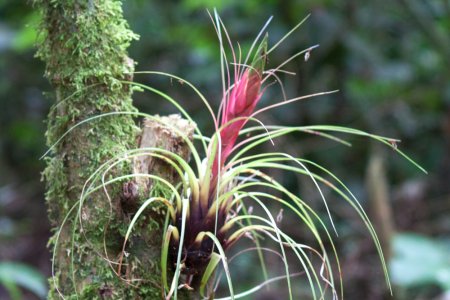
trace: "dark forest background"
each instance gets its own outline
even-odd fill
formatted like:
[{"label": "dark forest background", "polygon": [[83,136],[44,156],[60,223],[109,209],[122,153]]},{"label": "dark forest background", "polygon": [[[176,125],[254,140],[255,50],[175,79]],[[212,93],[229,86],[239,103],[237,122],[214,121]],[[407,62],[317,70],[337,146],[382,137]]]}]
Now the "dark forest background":
[{"label": "dark forest background", "polygon": [[[291,154],[306,157],[327,166],[346,182],[372,217],[390,258],[391,279],[395,287],[393,298],[386,296],[386,287],[374,245],[355,212],[332,193],[326,194],[340,235],[336,240],[342,260],[347,299],[450,299],[450,147],[450,0],[341,1],[319,0],[245,0],[217,1],[207,0],[152,1],[135,0],[124,2],[123,9],[130,26],[141,37],[129,49],[130,56],[137,62],[137,71],[158,70],[179,75],[194,83],[217,108],[221,93],[218,41],[205,8],[217,8],[233,40],[239,41],[243,49],[248,47],[269,16],[275,16],[268,30],[272,45],[309,13],[311,18],[270,56],[269,67],[274,67],[298,51],[320,43],[307,62],[301,56],[286,67],[297,76],[281,76],[288,97],[337,89],[341,92],[279,108],[263,115],[261,120],[268,124],[298,125],[331,124],[346,126],[400,139],[398,147],[409,154],[430,173],[425,175],[387,147],[379,147],[361,138],[350,138],[353,146],[349,148],[317,137],[300,134],[277,140],[276,147]],[[50,255],[46,245],[50,232],[44,199],[44,186],[40,179],[45,162],[39,158],[45,151],[45,119],[52,101],[52,90],[44,76],[44,64],[34,57],[39,36],[37,26],[40,16],[30,2],[0,0],[0,299],[22,294],[23,299],[38,299],[36,295],[44,295],[43,278],[50,275]],[[135,81],[158,87],[176,98],[206,132],[213,130],[206,111],[193,94],[179,83],[145,75],[135,75]],[[326,215],[321,201],[308,180],[293,176],[283,179],[286,184],[312,202],[314,208]],[[143,111],[154,114],[175,113],[174,109],[154,96],[137,92],[134,97],[136,106]],[[274,85],[262,101],[266,104],[282,99],[280,89]],[[297,231],[290,233],[302,239],[302,229],[294,227]],[[251,276],[236,280],[245,283]],[[247,265],[250,273],[259,271]]]}]

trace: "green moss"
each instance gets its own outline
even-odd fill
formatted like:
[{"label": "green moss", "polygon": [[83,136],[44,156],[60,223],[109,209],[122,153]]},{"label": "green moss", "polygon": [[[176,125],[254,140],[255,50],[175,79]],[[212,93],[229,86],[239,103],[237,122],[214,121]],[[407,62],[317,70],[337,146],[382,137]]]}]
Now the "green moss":
[{"label": "green moss", "polygon": [[[46,76],[54,86],[56,102],[48,117],[47,143],[50,147],[70,128],[82,120],[104,113],[119,111],[135,111],[131,98],[132,90],[120,80],[130,80],[129,75],[134,69],[134,64],[127,56],[126,50],[132,40],[138,38],[129,28],[122,16],[121,2],[112,0],[66,0],[62,1],[36,0],[35,5],[41,10],[43,18],[41,29],[42,40],[37,54],[46,64]],[[127,225],[119,205],[120,186],[111,187],[112,207],[102,192],[92,194],[86,199],[79,215],[75,209],[62,228],[55,254],[56,280],[58,287],[67,299],[102,299],[102,295],[108,295],[112,299],[155,299],[160,297],[159,278],[159,252],[160,224],[152,219],[138,227],[126,260],[126,278],[143,280],[136,286],[127,284],[117,276],[105,258],[105,245],[110,259],[117,260],[121,251],[124,229]],[[46,195],[50,219],[56,232],[73,206],[77,204],[85,181],[103,162],[132,147],[136,147],[135,140],[137,129],[131,116],[117,115],[97,119],[76,128],[55,146],[51,158],[47,158],[47,169],[42,173],[48,187]],[[130,167],[124,164],[114,170],[114,175],[127,173]],[[51,278],[50,300],[60,298]],[[54,236],[49,243],[53,245],[56,241]],[[80,217],[83,223],[82,231],[79,223]]]}]

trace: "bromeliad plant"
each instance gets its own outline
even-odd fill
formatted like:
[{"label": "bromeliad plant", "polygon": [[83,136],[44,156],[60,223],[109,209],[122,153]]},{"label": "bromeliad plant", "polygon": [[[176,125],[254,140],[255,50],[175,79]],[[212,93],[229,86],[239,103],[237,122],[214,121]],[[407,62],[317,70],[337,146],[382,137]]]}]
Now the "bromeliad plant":
[{"label": "bromeliad plant", "polygon": [[[229,295],[223,299],[236,299],[252,294],[274,280],[286,280],[289,299],[293,299],[292,279],[303,274],[309,285],[314,299],[322,299],[328,294],[338,299],[338,290],[342,291],[342,280],[340,274],[339,260],[328,228],[316,212],[301,198],[290,191],[262,170],[275,169],[307,176],[320,194],[332,224],[332,218],[320,187],[321,183],[333,190],[352,206],[362,219],[373,239],[378,251],[388,286],[389,280],[381,247],[373,227],[354,195],[332,172],[317,163],[281,152],[249,154],[254,148],[263,143],[293,132],[311,133],[348,145],[346,141],[331,135],[335,132],[368,137],[385,144],[393,149],[417,166],[414,162],[396,147],[396,140],[345,127],[320,125],[288,127],[280,126],[265,126],[255,118],[260,112],[296,101],[333,92],[318,93],[287,100],[256,110],[257,106],[267,87],[267,79],[274,78],[278,82],[277,74],[286,63],[301,55],[307,60],[315,46],[299,52],[274,69],[266,70],[267,57],[289,34],[300,26],[306,19],[301,22],[269,50],[266,29],[270,20],[265,25],[253,43],[245,59],[241,62],[241,53],[234,52],[232,43],[219,16],[215,13],[213,18],[220,45],[223,87],[222,101],[216,118],[204,96],[189,82],[176,76],[160,72],[141,72],[169,77],[180,81],[195,91],[211,113],[216,130],[211,138],[206,138],[197,127],[194,138],[200,141],[202,151],[197,150],[192,141],[170,123],[164,124],[183,139],[191,152],[193,160],[192,165],[180,156],[167,150],[155,147],[134,149],[113,158],[98,168],[86,183],[78,205],[79,224],[83,225],[82,208],[89,195],[102,188],[111,202],[107,186],[137,177],[148,178],[167,192],[160,194],[151,193],[135,213],[126,231],[121,259],[117,262],[120,277],[122,261],[131,232],[150,204],[157,202],[164,204],[168,210],[161,253],[161,279],[164,297],[177,299],[179,288],[193,289],[202,297],[212,299],[221,275],[216,277],[220,261],[227,280]],[[250,237],[255,245],[265,279],[262,283],[246,291],[235,293],[227,257],[228,250],[244,237]],[[180,178],[179,184],[173,184],[156,174],[126,174],[113,178],[107,178],[110,171],[119,164],[144,155],[162,160],[173,168]],[[271,203],[279,204],[309,230],[316,241],[316,249],[295,240],[279,227],[279,219],[270,211]],[[284,274],[270,279],[266,270],[264,255],[266,251],[277,252],[284,266]],[[151,87],[129,82],[122,83],[134,85],[157,94],[174,104],[188,120],[193,121],[182,107],[168,95]],[[158,118],[135,112],[116,112],[93,117],[79,124],[101,117],[124,114],[132,114],[148,118],[156,122],[165,122]],[[261,245],[263,239],[272,240],[278,250],[269,249]],[[223,37],[230,46],[233,63],[228,63]],[[254,214],[249,211],[252,205],[264,214]],[[117,268],[106,252],[105,257],[113,268]],[[314,264],[311,255],[321,262],[319,268]],[[256,123],[253,127],[243,128],[249,122]],[[298,261],[297,265],[287,260],[293,257]],[[205,158],[201,159],[203,150]]]},{"label": "bromeliad plant", "polygon": [[[236,172],[232,165],[225,165],[236,144],[237,139],[242,128],[250,117],[262,95],[261,89],[267,50],[267,37],[265,37],[259,46],[251,65],[243,67],[241,71],[237,65],[234,71],[236,75],[234,85],[228,88],[222,100],[222,114],[219,122],[220,126],[210,141],[206,157],[200,170],[199,176],[193,180],[196,184],[187,189],[187,214],[184,219],[182,215],[183,211],[182,207],[177,207],[175,221],[167,235],[171,250],[170,259],[177,262],[177,256],[181,249],[181,272],[187,275],[187,284],[199,287],[202,294],[204,286],[220,258],[220,255],[244,235],[247,230],[232,231],[236,223],[244,220],[235,215],[243,199],[242,191],[237,185],[238,173],[249,173],[250,169],[246,170],[246,164],[241,165],[243,169]],[[179,231],[183,228],[185,233],[182,244]]]},{"label": "bromeliad plant", "polygon": [[[220,18],[215,14],[215,26],[221,46],[222,70],[224,89],[218,116],[214,120],[216,131],[209,142],[205,157],[196,175],[187,165],[184,171],[186,181],[180,191],[181,199],[170,213],[172,217],[166,231],[162,254],[163,282],[168,292],[166,298],[176,297],[180,273],[184,275],[184,282],[182,286],[199,290],[201,296],[209,296],[213,295],[213,289],[206,295],[205,288],[219,262],[222,261],[228,284],[231,299],[242,297],[260,288],[262,284],[251,290],[235,296],[226,256],[226,251],[243,237],[254,237],[263,265],[264,261],[258,239],[265,235],[279,244],[279,253],[285,266],[285,278],[287,282],[289,296],[292,300],[291,278],[295,275],[291,270],[285,250],[291,249],[303,268],[315,299],[317,289],[321,299],[329,286],[333,297],[337,297],[336,284],[331,267],[328,251],[325,247],[320,232],[324,232],[332,245],[329,233],[323,222],[309,205],[262,171],[263,168],[279,169],[309,176],[329,209],[317,182],[322,182],[336,191],[355,208],[366,224],[377,246],[388,283],[388,277],[382,252],[375,232],[366,215],[354,197],[341,181],[325,168],[305,159],[293,157],[285,153],[277,152],[245,156],[256,146],[274,138],[295,131],[310,132],[345,143],[345,142],[327,134],[328,131],[341,132],[368,136],[390,145],[396,140],[368,134],[357,130],[332,126],[289,127],[269,126],[262,125],[242,130],[247,121],[256,121],[255,116],[265,110],[294,101],[328,93],[321,93],[295,98],[254,111],[265,90],[264,83],[278,72],[283,65],[297,56],[304,54],[306,61],[315,46],[302,51],[275,69],[265,71],[267,57],[284,39],[268,50],[268,36],[264,34],[265,26],[254,42],[243,64],[233,50],[233,45]],[[309,228],[316,239],[320,249],[314,250],[310,247],[299,243],[282,231],[270,210],[270,202],[277,202],[284,206]],[[175,263],[176,268],[171,287],[167,283],[166,262]],[[223,45],[222,29],[232,51],[233,63],[229,65]],[[320,275],[316,272],[309,258],[310,253],[317,255],[322,263]],[[309,170],[310,167],[320,170],[333,177],[341,187],[337,187],[320,175]],[[251,215],[246,208],[251,205],[259,206],[266,215]],[[239,135],[258,133],[238,143]],[[332,246],[332,252],[339,269],[339,260]],[[262,192],[261,188],[271,188],[274,193]],[[282,193],[282,198],[274,195]],[[252,54],[253,60],[248,62]]]}]

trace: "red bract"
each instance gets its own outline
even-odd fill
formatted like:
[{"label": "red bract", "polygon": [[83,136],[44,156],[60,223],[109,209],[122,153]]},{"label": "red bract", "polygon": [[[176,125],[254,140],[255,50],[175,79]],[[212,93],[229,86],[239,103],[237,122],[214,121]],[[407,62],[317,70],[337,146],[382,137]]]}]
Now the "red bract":
[{"label": "red bract", "polygon": [[261,96],[260,89],[261,85],[262,75],[259,70],[247,69],[242,76],[235,85],[231,92],[227,105],[226,109],[222,123],[224,125],[231,120],[235,118],[242,117],[246,117],[250,115],[257,103]]},{"label": "red bract", "polygon": [[223,167],[234,146],[240,131],[254,110],[262,95],[261,88],[266,57],[267,41],[267,36],[260,45],[253,61],[252,65],[248,67],[234,84],[230,92],[228,99],[224,99],[225,103],[224,111],[221,123],[221,129],[220,134],[221,140],[220,165],[218,162],[218,154],[213,165],[212,178],[216,179],[218,169]]},{"label": "red bract", "polygon": [[245,124],[248,118],[253,112],[255,107],[262,95],[260,91],[262,76],[258,71],[247,69],[244,73],[239,81],[235,85],[231,92],[222,123],[221,138],[222,147],[221,152],[221,160],[223,164],[229,155],[242,128]]}]

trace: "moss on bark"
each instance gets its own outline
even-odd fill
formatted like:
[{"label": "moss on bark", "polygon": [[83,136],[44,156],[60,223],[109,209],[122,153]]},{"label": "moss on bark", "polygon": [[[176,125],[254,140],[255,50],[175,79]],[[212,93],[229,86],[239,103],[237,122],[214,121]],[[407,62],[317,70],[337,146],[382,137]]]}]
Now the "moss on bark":
[{"label": "moss on bark", "polygon": [[[102,256],[107,251],[111,260],[116,261],[120,253],[127,222],[120,210],[119,187],[112,187],[112,206],[101,193],[91,195],[86,201],[81,212],[83,231],[79,230],[77,210],[70,214],[70,209],[78,202],[83,185],[90,174],[106,160],[130,148],[134,148],[137,129],[131,116],[118,115],[101,118],[87,123],[70,132],[55,148],[43,174],[47,187],[47,200],[49,216],[55,231],[59,229],[65,217],[69,215],[68,220],[62,228],[55,256],[56,281],[59,291],[67,299],[157,299],[161,297],[159,282],[159,256],[160,224],[156,222],[147,222],[138,229],[153,237],[150,244],[148,238],[137,238],[131,242],[133,249],[128,257],[125,277],[129,279],[140,279],[131,285],[119,278],[110,265]],[[52,146],[61,135],[78,122],[99,114],[118,111],[134,111],[131,98],[132,90],[126,85],[122,84],[120,80],[130,80],[128,74],[134,70],[134,62],[127,57],[126,50],[132,40],[138,38],[129,28],[122,15],[121,2],[113,0],[34,0],[35,5],[42,11],[42,33],[45,37],[36,55],[46,62],[46,76],[54,87],[56,102],[48,115],[47,145]],[[53,280],[48,299],[60,299],[59,295]],[[125,164],[119,168],[114,172],[129,172],[130,165]],[[55,237],[49,242],[53,246]]]}]

